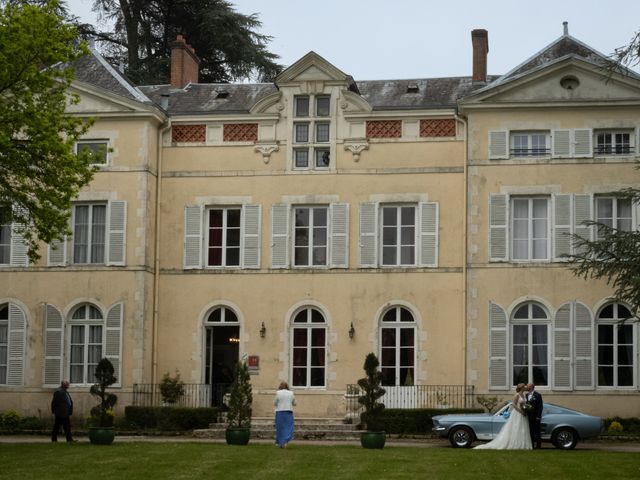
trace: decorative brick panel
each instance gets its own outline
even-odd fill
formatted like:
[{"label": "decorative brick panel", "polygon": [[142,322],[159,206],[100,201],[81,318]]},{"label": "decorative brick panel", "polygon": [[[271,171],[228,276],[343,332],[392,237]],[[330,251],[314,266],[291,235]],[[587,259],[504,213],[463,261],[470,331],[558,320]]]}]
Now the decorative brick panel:
[{"label": "decorative brick panel", "polygon": [[402,135],[402,120],[383,120],[381,121],[366,121],[366,134],[367,138],[400,138]]},{"label": "decorative brick panel", "polygon": [[456,137],[456,128],[455,119],[426,119],[420,121],[420,137]]},{"label": "decorative brick panel", "polygon": [[252,123],[254,124],[224,124],[223,131],[223,142],[256,142],[258,138],[258,124]]},{"label": "decorative brick panel", "polygon": [[206,142],[206,126],[202,123],[197,125],[176,125],[172,126],[172,143],[193,142]]}]

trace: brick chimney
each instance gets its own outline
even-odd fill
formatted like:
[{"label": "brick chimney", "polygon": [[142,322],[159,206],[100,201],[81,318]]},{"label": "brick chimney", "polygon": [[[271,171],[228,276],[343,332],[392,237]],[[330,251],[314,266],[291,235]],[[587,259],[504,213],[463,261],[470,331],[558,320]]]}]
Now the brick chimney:
[{"label": "brick chimney", "polygon": [[176,40],[170,44],[171,50],[171,86],[178,88],[182,88],[189,83],[198,83],[199,66],[200,60],[196,55],[194,49],[187,43],[182,35],[177,35]]},{"label": "brick chimney", "polygon": [[489,51],[488,38],[488,32],[484,29],[474,29],[471,33],[473,49],[473,68],[472,77],[473,83],[486,83],[487,79],[487,55]]}]

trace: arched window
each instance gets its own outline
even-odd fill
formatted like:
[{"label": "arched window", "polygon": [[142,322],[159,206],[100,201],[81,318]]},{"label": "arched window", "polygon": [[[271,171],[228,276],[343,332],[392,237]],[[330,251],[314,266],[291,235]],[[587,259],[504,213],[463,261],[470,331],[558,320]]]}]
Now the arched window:
[{"label": "arched window", "polygon": [[326,321],[323,315],[317,308],[307,307],[295,313],[291,325],[292,386],[301,388],[326,387]]},{"label": "arched window", "polygon": [[628,308],[618,303],[610,303],[601,309],[597,317],[597,386],[614,387],[633,387],[636,367],[634,360],[637,355],[634,338],[638,334],[634,331],[637,325],[633,322],[623,322],[623,320],[628,319],[632,316]]},{"label": "arched window", "polygon": [[549,316],[544,308],[535,303],[526,303],[515,309],[512,319],[511,331],[512,345],[512,385],[532,382],[539,386],[549,386]]},{"label": "arched window", "polygon": [[90,384],[95,382],[95,369],[98,363],[103,356],[104,326],[103,314],[96,306],[85,304],[78,307],[73,311],[69,324],[69,378],[71,384]]},{"label": "arched window", "polygon": [[7,384],[8,354],[8,305],[0,305],[0,385],[4,385]]},{"label": "arched window", "polygon": [[415,343],[416,330],[415,321],[411,312],[403,307],[396,306],[386,310],[381,319],[380,329],[381,367],[383,385],[392,386],[408,386],[414,384],[415,376]]},{"label": "arched window", "polygon": [[207,323],[238,323],[238,318],[236,314],[230,309],[226,307],[218,307],[211,312],[207,318]]}]

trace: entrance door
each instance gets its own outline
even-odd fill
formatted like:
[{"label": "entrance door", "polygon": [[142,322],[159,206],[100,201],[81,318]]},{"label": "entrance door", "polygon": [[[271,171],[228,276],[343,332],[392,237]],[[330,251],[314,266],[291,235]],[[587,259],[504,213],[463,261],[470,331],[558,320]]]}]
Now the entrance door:
[{"label": "entrance door", "polygon": [[206,328],[206,345],[205,352],[206,356],[205,373],[205,383],[211,385],[212,390],[211,399],[212,406],[225,410],[226,407],[223,402],[224,395],[229,392],[233,379],[233,374],[235,365],[239,357],[239,332],[240,328],[237,324],[233,326],[210,326]]}]

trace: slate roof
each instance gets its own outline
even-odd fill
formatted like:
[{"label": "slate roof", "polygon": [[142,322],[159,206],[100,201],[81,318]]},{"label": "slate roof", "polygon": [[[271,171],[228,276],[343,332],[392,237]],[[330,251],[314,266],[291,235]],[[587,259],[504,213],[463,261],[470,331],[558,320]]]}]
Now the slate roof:
[{"label": "slate roof", "polygon": [[[260,83],[262,84],[192,84],[183,89],[174,88],[169,85],[141,86],[140,90],[156,103],[162,106],[163,96],[168,100],[167,111],[174,115],[221,114],[238,114],[247,113],[258,100],[278,91],[274,84]],[[471,77],[447,77],[443,78],[425,79],[360,81],[356,82],[360,94],[371,104],[374,110],[443,109],[454,108],[458,99],[470,92],[477,86],[472,85]],[[407,92],[410,86],[418,88],[416,93]],[[492,76],[490,80],[497,78]]]},{"label": "slate roof", "polygon": [[146,96],[122,74],[110,65],[97,51],[90,49],[90,54],[84,56],[74,62],[75,76],[76,80],[86,83],[128,99],[146,103],[150,103],[150,99]]},{"label": "slate roof", "polygon": [[[458,99],[473,91],[478,85],[473,85],[471,77],[444,77],[442,78],[399,80],[384,80],[362,81],[356,82],[361,95],[371,104],[374,110],[438,109],[455,108]],[[498,77],[490,77],[490,81]]]},{"label": "slate roof", "polygon": [[[251,108],[258,100],[278,91],[274,84],[261,83],[259,84],[191,84],[181,90],[170,85],[148,86],[139,87],[150,99],[173,115],[204,114],[208,113],[227,114],[248,113]],[[168,104],[165,108],[163,104],[163,96],[168,96]]]}]

